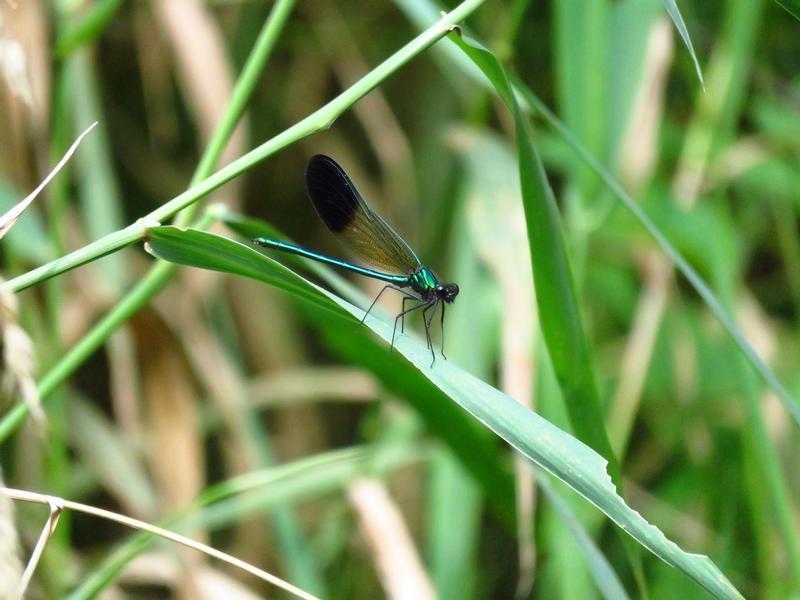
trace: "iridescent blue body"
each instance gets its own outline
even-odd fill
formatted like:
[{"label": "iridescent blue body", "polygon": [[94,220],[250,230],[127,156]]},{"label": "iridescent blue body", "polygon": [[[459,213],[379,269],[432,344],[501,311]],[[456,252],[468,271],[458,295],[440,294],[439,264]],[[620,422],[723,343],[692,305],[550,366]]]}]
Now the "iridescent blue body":
[{"label": "iridescent blue body", "polygon": [[291,253],[323,263],[339,267],[369,277],[389,283],[401,288],[409,287],[423,298],[429,298],[436,293],[437,288],[443,288],[431,269],[426,266],[421,266],[414,272],[408,275],[396,275],[371,269],[346,261],[330,257],[287,242],[260,237],[253,241],[260,246]]},{"label": "iridescent blue body", "polygon": [[[367,205],[345,173],[333,159],[323,155],[316,155],[310,160],[306,173],[306,184],[311,201],[320,216],[330,230],[370,262],[388,270],[379,271],[321,254],[287,242],[260,237],[252,241],[261,246],[294,254],[382,281],[387,283],[365,313],[362,323],[386,289],[393,289],[403,294],[403,309],[396,318],[392,338],[393,347],[398,319],[403,332],[405,315],[421,308],[427,341],[435,363],[435,355],[430,337],[430,327],[436,307],[441,303],[442,353],[444,357],[444,321],[445,305],[453,302],[460,291],[456,283],[441,284],[430,268],[421,264],[415,253],[385,221]],[[416,301],[416,305],[406,310],[406,301]],[[430,318],[427,313],[432,310]]]},{"label": "iridescent blue body", "polygon": [[327,256],[296,245],[276,240],[260,237],[253,241],[260,246],[287,252],[315,260],[319,262],[343,268],[362,275],[400,286],[409,285],[410,276],[394,275],[363,267],[349,262]]}]

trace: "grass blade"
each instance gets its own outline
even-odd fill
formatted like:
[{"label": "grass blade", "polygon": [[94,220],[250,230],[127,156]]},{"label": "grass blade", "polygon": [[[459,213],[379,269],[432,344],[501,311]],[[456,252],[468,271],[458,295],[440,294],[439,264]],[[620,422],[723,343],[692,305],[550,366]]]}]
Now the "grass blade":
[{"label": "grass blade", "polygon": [[485,0],[465,0],[365,75],[349,88],[320,108],[274,137],[235,160],[151,212],[139,222],[105,236],[79,249],[4,283],[2,287],[16,292],[111,253],[142,239],[142,223],[165,222],[203,197],[277,152],[305,137],[328,128],[356,102],[371,91],[401,67],[445,36],[459,23],[479,7]]},{"label": "grass blade", "polygon": [[[721,323],[750,364],[763,380],[777,395],[796,423],[800,426],[800,406],[792,394],[755,352],[736,323],[708,285],[638,204],[622,187],[610,172],[536,95],[516,78],[512,78],[512,86],[524,109],[539,114],[581,159],[602,181],[624,208],[634,216],[653,238],[703,300],[710,310]],[[439,50],[447,55],[451,62],[466,74],[487,88],[492,84],[485,75],[454,46],[442,46]],[[411,17],[418,21],[421,17],[416,7]]]},{"label": "grass blade", "polygon": [[[283,465],[258,470],[214,485],[206,489],[189,506],[160,522],[161,526],[177,531],[189,531],[202,528],[211,530],[225,526],[239,519],[300,500],[306,500],[339,490],[352,480],[368,472],[374,475],[380,475],[424,458],[418,447],[400,446],[381,461],[376,460],[380,447],[355,447],[332,451]],[[149,532],[139,532],[111,553],[82,581],[81,585],[66,597],[70,600],[87,600],[94,597],[115,579],[125,565],[151,545],[157,538]]]},{"label": "grass blade", "polygon": [[[742,596],[708,557],[687,553],[666,538],[662,532],[629,507],[619,495],[606,470],[608,462],[587,445],[558,428],[496,389],[461,369],[450,361],[439,361],[431,368],[429,350],[417,339],[402,334],[395,341],[395,348],[420,372],[453,401],[531,461],[557,477],[592,503],[642,545],[667,563],[682,571],[718,598],[742,598]],[[171,227],[149,228],[149,250],[159,258],[191,266],[239,274],[272,284],[299,297],[303,302],[328,318],[320,327],[326,327],[328,321],[351,322],[353,335],[357,335],[357,320],[363,316],[363,310],[300,277],[282,265],[245,245],[208,233]],[[388,344],[392,337],[392,323],[371,316],[365,324]]]},{"label": "grass blade", "polygon": [[0,217],[0,239],[11,229],[18,219],[49,182],[58,174],[77,149],[83,139],[98,123],[94,122],[80,134],[57,164],[35,189],[11,209]]},{"label": "grass blade", "polygon": [[598,588],[606,600],[627,600],[629,597],[616,574],[606,558],[597,546],[569,505],[559,494],[549,476],[539,473],[537,477],[538,484],[547,500],[553,507],[574,537],[578,546],[582,551],[589,570]]},{"label": "grass blade", "polygon": [[705,87],[704,81],[700,65],[697,57],[688,31],[680,11],[675,0],[663,0],[663,4],[674,24],[685,45],[688,50],[694,64],[698,78],[702,86]]},{"label": "grass blade", "polygon": [[57,57],[64,59],[73,51],[89,42],[101,34],[107,24],[115,15],[122,6],[124,0],[100,0],[91,5],[83,15],[72,25],[59,35],[55,51]]},{"label": "grass blade", "polygon": [[504,70],[494,55],[481,45],[462,36],[454,37],[454,41],[481,69],[494,85],[498,93],[514,114],[517,137],[521,190],[525,212],[536,293],[542,331],[562,389],[573,429],[578,437],[608,459],[612,478],[619,484],[620,473],[603,424],[603,420],[588,341],[585,335],[574,286],[571,268],[557,206],[537,152],[531,141],[527,124],[518,108],[512,89]]},{"label": "grass blade", "polygon": [[797,19],[800,20],[800,0],[776,0],[777,3]]}]

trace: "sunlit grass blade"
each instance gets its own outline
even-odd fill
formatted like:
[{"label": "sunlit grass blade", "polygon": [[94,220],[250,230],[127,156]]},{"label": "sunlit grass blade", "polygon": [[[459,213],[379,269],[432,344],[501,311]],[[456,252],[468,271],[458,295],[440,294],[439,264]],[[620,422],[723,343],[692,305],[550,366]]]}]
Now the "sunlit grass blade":
[{"label": "sunlit grass blade", "polygon": [[520,180],[541,328],[562,389],[573,429],[578,437],[608,459],[612,478],[619,483],[622,478],[607,436],[596,383],[589,343],[584,331],[558,209],[538,154],[530,138],[528,127],[519,110],[510,84],[502,67],[493,54],[476,42],[460,36],[453,36],[453,40],[483,71],[492,82],[514,115],[516,131]]},{"label": "sunlit grass blade", "polygon": [[663,0],[664,6],[673,22],[685,45],[692,59],[700,83],[704,87],[704,82],[701,68],[692,43],[691,38],[680,11],[675,0]]},{"label": "sunlit grass blade", "polygon": [[[729,334],[748,362],[765,382],[778,396],[795,421],[800,425],[800,407],[792,394],[755,352],[736,323],[708,285],[638,204],[623,188],[610,172],[583,144],[569,129],[535,94],[516,78],[512,76],[512,87],[524,109],[540,115],[594,173],[599,177],[614,196],[642,225],[688,281]],[[436,48],[439,52],[444,53],[453,65],[485,87],[493,86],[488,78],[453,45]],[[403,0],[403,6],[408,8],[415,20],[420,21],[434,6],[431,2],[413,3]]]},{"label": "sunlit grass blade", "polygon": [[[591,351],[582,320],[559,210],[530,131],[530,127],[518,103],[509,78],[495,55],[476,41],[459,34],[450,37],[485,74],[514,117],[521,193],[526,223],[540,326],[563,396],[572,427],[577,437],[592,447],[608,460],[609,475],[617,488],[622,493],[621,469],[612,449],[605,426],[604,415],[596,381]],[[645,583],[640,557],[636,548],[623,538],[623,543],[632,565],[638,586],[644,591]]]},{"label": "sunlit grass blade", "polygon": [[[462,370],[451,361],[440,361],[431,369],[429,351],[420,341],[405,335],[395,340],[395,348],[419,371],[446,395],[527,458],[561,480],[596,506],[638,542],[670,565],[682,571],[719,598],[743,598],[708,557],[686,553],[624,502],[607,473],[607,461],[588,446],[545,420],[494,388]],[[191,266],[239,274],[272,284],[301,298],[308,307],[321,313],[320,328],[326,328],[331,323],[350,324],[350,336],[355,338],[364,311],[331,293],[308,282],[285,267],[247,246],[209,233],[166,227],[148,229],[150,251],[160,258]],[[392,324],[373,317],[367,319],[366,325],[388,344],[392,336]]]}]

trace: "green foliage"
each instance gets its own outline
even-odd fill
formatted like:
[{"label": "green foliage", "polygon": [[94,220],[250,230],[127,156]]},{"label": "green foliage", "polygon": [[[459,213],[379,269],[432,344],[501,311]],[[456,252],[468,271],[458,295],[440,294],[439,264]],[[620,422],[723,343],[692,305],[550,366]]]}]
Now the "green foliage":
[{"label": "green foliage", "polygon": [[776,2],[797,19],[800,20],[800,2],[797,0],[776,0]]},{"label": "green foliage", "polygon": [[[599,508],[625,531],[664,561],[682,570],[720,598],[740,598],[738,592],[708,558],[684,552],[623,502],[606,471],[607,462],[595,452],[504,394],[470,375],[449,361],[430,366],[428,349],[419,341],[401,335],[395,342],[396,349],[436,386],[480,422],[498,435],[530,461],[552,473]],[[346,301],[304,280],[279,263],[242,244],[204,232],[166,227],[148,229],[148,242],[151,252],[160,259],[184,265],[249,277],[284,290],[323,314],[319,322],[320,327],[336,327],[348,314],[361,319],[364,312]],[[392,340],[393,319],[383,320],[369,316],[365,324],[387,342]],[[350,336],[362,335],[358,330]]]},{"label": "green foliage", "polygon": [[[4,483],[85,502],[190,534],[321,597],[369,598],[398,593],[394,585],[418,585],[418,596],[587,598],[792,597],[800,592],[797,453],[800,422],[797,327],[800,302],[798,75],[797,1],[728,0],[718,5],[671,0],[450,2],[450,13],[431,0],[378,3],[140,3],[100,0],[92,3],[57,2],[35,15],[30,3],[7,3],[26,20],[25,69],[0,77],[8,108],[0,118],[0,210],[9,210],[91,120],[100,123],[64,171],[3,240],[5,292],[20,293],[19,308],[3,297],[3,387],[14,401],[0,417]],[[446,359],[431,360],[412,319],[390,350],[395,300],[386,295],[362,325],[359,321],[378,288],[297,256],[263,254],[247,241],[265,234],[353,261],[322,228],[304,196],[302,172],[309,155],[329,153],[344,165],[371,204],[408,239],[422,260],[462,290],[447,314]],[[209,562],[177,560],[174,574],[146,572],[136,560],[144,551],[166,564],[174,551],[148,534],[98,526],[96,519],[65,510],[34,574],[35,594],[83,599],[110,592],[126,596],[185,594],[185,581],[227,597],[245,585],[258,595],[275,593]],[[18,521],[25,540],[38,538],[43,516],[21,504]],[[50,423],[31,436],[31,393],[36,388]],[[18,23],[3,13],[0,40],[12,58]],[[366,503],[359,490],[365,481],[383,492]],[[34,374],[24,331],[41,367]]]}]

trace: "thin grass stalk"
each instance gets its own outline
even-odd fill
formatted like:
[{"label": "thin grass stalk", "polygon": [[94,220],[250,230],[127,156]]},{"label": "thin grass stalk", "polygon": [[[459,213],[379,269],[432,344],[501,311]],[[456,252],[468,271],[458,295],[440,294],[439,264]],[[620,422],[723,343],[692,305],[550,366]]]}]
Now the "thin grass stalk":
[{"label": "thin grass stalk", "polygon": [[214,558],[230,564],[295,595],[306,600],[318,600],[316,597],[265,571],[207,545],[170,531],[130,517],[88,505],[42,494],[9,488],[0,488],[0,492],[5,494],[12,499],[44,504],[51,506],[51,515],[41,537],[45,539],[52,533],[57,515],[64,509],[68,509],[117,522],[123,525],[153,534],[204,553]]},{"label": "thin grass stalk", "polygon": [[[407,62],[444,36],[458,22],[464,19],[482,4],[484,0],[466,0],[436,23],[333,100],[292,127],[191,188],[142,220],[64,257],[52,262],[8,283],[10,289],[17,291],[44,279],[78,266],[142,239],[145,235],[142,223],[152,219],[166,218],[191,205],[199,198],[283,147],[314,132],[323,125],[328,126],[345,110]],[[125,322],[162,287],[170,275],[169,266],[158,265],[46,375],[39,385],[41,397],[46,397],[80,366],[121,324]],[[12,433],[25,418],[28,409],[22,404],[17,404],[0,422],[0,443]],[[263,45],[259,47],[261,52],[268,52],[272,47],[265,40],[273,41],[281,29],[274,25],[270,30],[271,36],[262,35]],[[249,60],[241,79],[247,74],[253,86],[258,76],[257,63],[250,69]],[[227,140],[215,135],[208,147],[220,153]],[[228,137],[235,127],[232,110],[230,119],[226,118],[221,125],[229,129]],[[237,84],[233,97],[246,93],[252,87]],[[210,170],[216,161],[210,158],[200,164]],[[280,18],[274,11],[270,18]],[[240,103],[242,108],[247,103],[244,98]]]},{"label": "thin grass stalk", "polygon": [[[754,369],[765,382],[778,396],[796,423],[800,426],[800,405],[796,399],[755,352],[734,320],[708,285],[677,249],[671,243],[654,222],[625,190],[606,167],[591,153],[574,133],[521,81],[512,74],[510,78],[514,92],[522,108],[529,113],[538,113],[567,144],[612,193],[615,198],[634,216],[653,238],[661,249],[688,281],[729,334]],[[459,70],[485,87],[490,87],[490,83],[470,60],[463,56],[455,46],[444,46],[440,49]],[[406,0],[396,0],[417,24],[421,17],[435,10],[433,2],[426,2],[421,6],[412,5]]]},{"label": "thin grass stalk", "polygon": [[[198,528],[214,529],[226,525],[243,516],[281,503],[285,504],[341,489],[350,481],[368,471],[375,477],[427,458],[427,448],[396,446],[386,460],[377,461],[384,448],[363,446],[335,450],[278,466],[250,472],[216,484],[202,491],[192,503],[159,521],[160,525],[178,531],[186,531]],[[150,546],[156,538],[151,533],[138,532],[103,559],[74,591],[68,596],[68,600],[85,600],[93,597],[114,579],[128,563]],[[257,501],[245,507],[247,494],[255,494]]]},{"label": "thin grass stalk", "polygon": [[[19,582],[17,589],[17,598],[24,598],[25,594],[48,541],[55,532],[63,507],[56,499],[49,498],[47,502],[50,510],[47,520],[42,530],[23,574]],[[9,497],[14,498],[13,494],[8,494]]]},{"label": "thin grass stalk", "polygon": [[597,175],[621,203],[644,227],[675,266],[681,272],[729,334],[750,364],[768,386],[774,390],[793,419],[800,425],[800,406],[795,398],[771,370],[754,351],[737,324],[708,285],[677,249],[673,246],[651,218],[644,211],[640,206],[622,187],[611,174],[581,143],[569,130],[544,104],[541,100],[519,81],[515,81],[514,86],[516,91],[530,108],[539,113],[547,122]]},{"label": "thin grass stalk", "polygon": [[[197,201],[203,196],[277,151],[292,143],[328,126],[354,103],[405,64],[447,34],[450,29],[478,8],[485,0],[466,0],[337,97],[295,125],[238,159],[208,178],[195,185],[146,217],[123,229],[108,235],[78,250],[8,282],[2,286],[16,292],[56,275],[101,257],[145,238],[145,223],[168,218]],[[169,277],[169,267],[158,265],[46,375],[40,384],[40,395],[44,398],[77,369],[121,324],[125,322],[161,288]],[[14,431],[25,418],[28,409],[22,404],[18,404],[0,420],[0,444]],[[247,72],[249,85],[236,86],[234,97],[243,94],[248,95],[258,76],[257,62],[249,69],[249,60],[241,79]],[[271,37],[264,34],[260,52],[268,52],[277,35],[281,29],[276,26],[270,29]],[[220,153],[228,139],[215,135],[208,148]],[[221,125],[233,132],[237,120],[231,110]],[[218,158],[201,161],[203,167],[210,170]],[[244,99],[236,104],[242,108],[248,102]],[[280,16],[273,12],[271,18]],[[253,56],[253,61],[262,59]]]},{"label": "thin grass stalk", "polygon": [[145,237],[145,227],[168,220],[203,197],[272,155],[303,138],[328,128],[357,101],[376,87],[401,67],[446,35],[460,22],[480,6],[484,0],[465,0],[452,11],[443,15],[439,21],[424,31],[342,93],[313,113],[182,193],[128,227],[112,233],[73,252],[13,279],[3,286],[17,292],[55,276],[112,253]]}]

